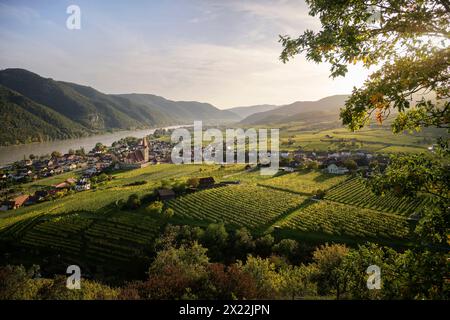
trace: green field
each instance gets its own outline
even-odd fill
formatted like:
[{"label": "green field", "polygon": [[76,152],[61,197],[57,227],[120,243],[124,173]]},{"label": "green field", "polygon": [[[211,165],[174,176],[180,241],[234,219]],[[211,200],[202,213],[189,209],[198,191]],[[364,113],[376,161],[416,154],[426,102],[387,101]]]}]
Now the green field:
[{"label": "green field", "polygon": [[311,202],[300,209],[294,212],[287,218],[280,223],[281,227],[301,232],[331,235],[337,237],[341,236],[348,237],[375,239],[407,239],[409,232],[409,227],[406,218],[401,216],[367,209],[363,209],[353,206],[327,201],[321,201],[317,202]]},{"label": "green field", "polygon": [[371,191],[360,178],[353,178],[333,188],[327,192],[325,199],[347,204],[351,204],[363,208],[368,208],[385,212],[402,214],[406,215],[410,215],[429,203],[430,199],[426,197],[412,199],[405,197],[397,197],[392,194],[378,196],[371,192]]},{"label": "green field", "polygon": [[36,250],[40,250],[44,252],[52,251],[74,260],[95,263],[103,263],[110,262],[115,263],[126,262],[135,257],[139,257],[145,248],[150,245],[155,236],[158,235],[161,224],[157,219],[143,214],[132,212],[116,212],[93,215],[85,212],[69,214],[58,216],[43,216],[33,219],[26,224],[22,224],[21,228],[12,227],[5,230],[2,234],[3,239],[14,239],[17,245]]},{"label": "green field", "polygon": [[253,230],[259,228],[270,225],[275,220],[287,212],[299,206],[306,198],[289,193],[248,184],[246,185],[229,186],[210,189],[187,195],[170,201],[167,205],[174,210],[177,217],[187,218],[198,221],[219,222],[236,226],[243,226]]},{"label": "green field", "polygon": [[261,185],[302,194],[311,195],[319,189],[326,190],[348,179],[348,176],[340,176],[328,174],[318,171],[305,171],[289,173],[263,181],[259,183]]},{"label": "green field", "polygon": [[[320,242],[333,241],[348,243],[361,243],[368,240],[379,241],[410,242],[406,215],[427,202],[412,201],[392,196],[376,197],[358,180],[342,176],[332,176],[318,170],[297,172],[273,176],[261,176],[258,170],[245,171],[243,165],[220,166],[198,165],[166,165],[150,166],[145,168],[115,173],[112,180],[103,183],[94,190],[71,194],[59,199],[0,213],[0,242],[21,250],[25,249],[39,257],[45,253],[61,255],[69,261],[90,263],[95,265],[104,264],[123,265],[141,255],[152,246],[153,240],[158,237],[164,223],[204,226],[213,222],[223,222],[228,227],[234,228],[244,226],[257,236],[264,233],[282,231],[282,237],[291,237],[304,241],[316,240]],[[175,216],[167,221],[159,216],[150,216],[144,209],[149,203],[144,201],[142,207],[132,211],[119,209],[116,204],[118,200],[126,200],[132,193],[144,198],[161,184],[161,180],[184,181],[190,177],[201,177],[212,176],[218,181],[240,180],[240,184],[223,186],[189,193],[167,202],[166,207],[174,208]],[[325,200],[316,203],[309,196],[317,189],[328,189]],[[66,176],[40,180],[38,185],[50,185]],[[30,192],[36,189],[36,184],[26,184],[23,189]],[[130,186],[129,183],[146,180],[145,184]]]},{"label": "green field", "polygon": [[301,149],[307,151],[329,151],[352,150],[361,150],[386,154],[397,153],[415,153],[426,152],[428,147],[433,143],[435,134],[432,130],[426,130],[422,132],[411,134],[407,133],[397,134],[393,134],[387,125],[381,126],[375,125],[360,130],[356,132],[351,132],[344,128],[332,129],[302,130],[301,126],[290,125],[283,129],[280,139],[280,149],[293,150]]}]

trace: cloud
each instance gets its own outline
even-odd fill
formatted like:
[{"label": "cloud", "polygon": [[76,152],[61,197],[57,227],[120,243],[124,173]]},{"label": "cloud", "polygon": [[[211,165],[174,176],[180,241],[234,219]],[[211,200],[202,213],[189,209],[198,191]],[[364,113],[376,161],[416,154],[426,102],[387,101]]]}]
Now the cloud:
[{"label": "cloud", "polygon": [[303,1],[289,0],[262,0],[240,1],[233,0],[224,2],[224,5],[235,11],[244,13],[263,19],[272,23],[286,32],[298,32],[300,28],[304,29],[309,28],[315,29],[320,25],[317,18],[312,17],[308,15],[308,7]]},{"label": "cloud", "polygon": [[[360,66],[352,66],[349,76],[331,81],[327,64],[317,65],[306,61],[301,55],[287,64],[281,63],[278,58],[281,51],[276,35],[290,29],[300,33],[309,23],[301,3],[288,1],[266,2],[240,2],[232,1],[202,1],[203,7],[190,8],[189,14],[182,14],[178,20],[169,16],[149,16],[144,20],[137,19],[135,12],[127,13],[85,9],[87,19],[83,23],[82,31],[70,32],[62,25],[57,27],[41,26],[33,33],[25,33],[14,28],[0,29],[0,45],[1,67],[23,67],[47,77],[88,85],[107,93],[126,93],[130,92],[151,93],[177,100],[193,100],[209,102],[219,107],[259,104],[286,104],[298,100],[311,100],[338,93],[349,93],[354,85],[360,85],[367,74]],[[168,7],[163,9],[164,14],[171,12]]]},{"label": "cloud", "polygon": [[35,10],[29,7],[20,5],[11,5],[4,3],[0,3],[0,20],[11,20],[16,21],[23,24],[28,24],[35,20],[40,18],[40,14]]}]

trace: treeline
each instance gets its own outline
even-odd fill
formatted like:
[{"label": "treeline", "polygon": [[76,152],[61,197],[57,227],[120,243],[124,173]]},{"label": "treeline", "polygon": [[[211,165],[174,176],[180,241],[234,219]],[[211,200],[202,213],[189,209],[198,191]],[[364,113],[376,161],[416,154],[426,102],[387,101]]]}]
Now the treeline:
[{"label": "treeline", "polygon": [[[113,287],[92,280],[82,279],[81,290],[70,290],[66,288],[66,276],[57,276],[52,279],[42,279],[39,275],[39,267],[5,266],[0,268],[0,299],[302,299],[306,298],[367,299],[449,299],[449,286],[446,280],[449,271],[447,261],[441,254],[428,251],[407,250],[402,253],[373,244],[350,248],[340,244],[327,244],[314,248],[300,244],[296,241],[286,239],[276,242],[270,234],[255,239],[245,228],[228,232],[222,224],[212,224],[205,228],[186,226],[168,226],[163,235],[154,245],[154,257],[148,269],[148,277],[142,281],[132,281]],[[373,265],[379,266],[381,273],[381,289],[368,289],[367,284],[368,279],[367,268]]]}]

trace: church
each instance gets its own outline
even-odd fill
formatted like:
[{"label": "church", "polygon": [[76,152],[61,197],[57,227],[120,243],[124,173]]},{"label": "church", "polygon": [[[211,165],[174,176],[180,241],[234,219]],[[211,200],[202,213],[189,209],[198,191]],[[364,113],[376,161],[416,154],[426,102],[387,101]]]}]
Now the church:
[{"label": "church", "polygon": [[133,151],[129,152],[127,156],[123,160],[120,164],[120,169],[133,169],[146,167],[150,164],[149,159],[149,147],[148,142],[146,137],[144,137],[140,145]]}]

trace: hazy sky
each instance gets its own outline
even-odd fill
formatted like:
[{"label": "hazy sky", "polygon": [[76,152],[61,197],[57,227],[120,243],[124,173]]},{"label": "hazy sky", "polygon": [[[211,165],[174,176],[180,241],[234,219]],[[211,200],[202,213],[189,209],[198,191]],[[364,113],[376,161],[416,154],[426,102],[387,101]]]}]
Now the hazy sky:
[{"label": "hazy sky", "polygon": [[[11,1],[0,0],[0,68],[18,67],[27,69],[46,77],[89,85],[105,93],[151,93],[175,100],[194,100],[211,103],[220,108],[259,104],[284,104],[299,100],[315,100],[333,94],[350,93],[353,86],[362,84],[368,72],[359,66],[353,66],[346,78],[330,79],[328,65],[317,65],[300,56],[285,65],[278,60],[281,49],[278,39],[279,34],[298,35],[307,28],[318,29],[318,19],[308,16],[305,1],[270,0],[239,1],[229,0],[161,0],[83,1],[79,0],[65,1],[38,0],[30,1],[15,0]],[[81,10],[81,30],[66,29],[67,6],[77,4]]]}]

